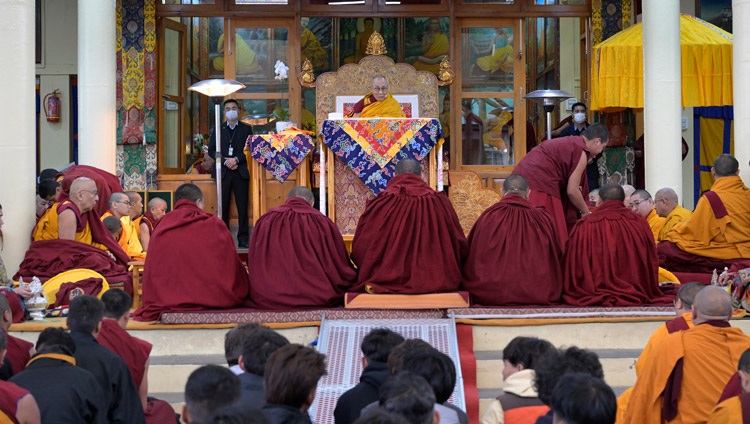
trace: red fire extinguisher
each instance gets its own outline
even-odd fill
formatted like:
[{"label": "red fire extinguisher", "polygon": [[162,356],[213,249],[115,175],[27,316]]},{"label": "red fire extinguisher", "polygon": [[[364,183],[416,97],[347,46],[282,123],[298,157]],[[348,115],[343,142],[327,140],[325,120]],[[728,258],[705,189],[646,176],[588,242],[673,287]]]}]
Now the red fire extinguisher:
[{"label": "red fire extinguisher", "polygon": [[60,93],[58,89],[57,89],[52,92],[46,95],[43,102],[45,115],[48,122],[60,122],[60,102],[59,95]]}]

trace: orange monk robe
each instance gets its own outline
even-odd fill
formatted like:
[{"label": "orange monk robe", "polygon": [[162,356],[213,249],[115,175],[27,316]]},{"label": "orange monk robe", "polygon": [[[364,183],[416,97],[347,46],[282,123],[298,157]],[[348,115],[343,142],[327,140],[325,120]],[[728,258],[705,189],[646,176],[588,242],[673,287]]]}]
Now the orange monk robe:
[{"label": "orange monk robe", "polygon": [[[118,243],[121,248],[126,252],[128,256],[134,260],[145,260],[146,256],[146,252],[143,251],[139,236],[139,227],[135,225],[129,216],[125,216],[120,219],[122,230]],[[102,216],[101,221],[110,216],[114,216],[111,211],[107,210]]]},{"label": "orange monk robe", "polygon": [[709,417],[707,424],[750,424],[750,392],[742,395],[730,398],[722,402],[714,408]]},{"label": "orange monk robe", "polygon": [[[733,328],[726,321],[711,321],[696,326],[692,329],[667,335],[652,352],[635,384],[623,423],[630,424],[692,423],[706,422],[710,413],[720,396],[726,383],[734,373],[742,353],[750,347],[750,338],[739,329]],[[671,416],[676,410],[676,415],[670,419],[663,419],[662,415]],[[673,375],[681,375],[681,381]]]},{"label": "orange monk robe", "polygon": [[359,102],[355,104],[352,111],[346,117],[352,117],[356,113],[360,113],[359,118],[405,118],[406,116],[397,100],[390,94],[387,94],[386,98],[380,101],[376,100],[372,93],[370,92],[363,97]]},{"label": "orange monk robe", "polygon": [[693,216],[693,212],[679,205],[677,205],[668,215],[662,228],[659,233],[658,240],[659,241],[666,239],[667,234],[676,224],[680,222],[687,221]]},{"label": "orange monk robe", "polygon": [[418,57],[412,64],[417,71],[425,71],[433,73],[437,73],[440,69],[440,63],[443,56],[449,54],[450,46],[449,40],[447,35],[441,32],[431,34],[433,38],[431,43],[421,56]]},{"label": "orange monk robe", "polygon": [[699,200],[692,217],[688,221],[674,225],[673,230],[667,234],[665,240],[672,242],[683,251],[694,255],[721,260],[750,258],[750,190],[743,183],[739,176],[732,176],[718,178],[710,190],[717,194],[729,214],[721,218],[717,218],[707,198],[703,195]]},{"label": "orange monk robe", "polygon": [[658,237],[662,229],[666,222],[666,218],[661,217],[657,214],[655,209],[652,209],[646,218],[654,237],[654,241],[658,243],[659,240]]}]

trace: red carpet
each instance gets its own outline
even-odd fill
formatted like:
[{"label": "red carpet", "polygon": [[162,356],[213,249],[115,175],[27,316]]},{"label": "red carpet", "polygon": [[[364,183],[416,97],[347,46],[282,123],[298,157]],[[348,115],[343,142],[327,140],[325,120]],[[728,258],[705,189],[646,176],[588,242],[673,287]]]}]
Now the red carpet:
[{"label": "red carpet", "polygon": [[473,334],[471,325],[462,325],[456,325],[456,331],[459,350],[460,362],[464,385],[464,393],[466,405],[466,410],[470,424],[477,424],[479,421],[479,398],[477,384],[476,358],[473,351]]}]

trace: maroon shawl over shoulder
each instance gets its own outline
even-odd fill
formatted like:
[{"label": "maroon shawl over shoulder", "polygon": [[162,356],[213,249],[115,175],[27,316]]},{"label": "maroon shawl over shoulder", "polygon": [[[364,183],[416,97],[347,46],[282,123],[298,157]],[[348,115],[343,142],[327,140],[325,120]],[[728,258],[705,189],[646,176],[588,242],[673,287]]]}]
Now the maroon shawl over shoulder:
[{"label": "maroon shawl over shoulder", "polygon": [[155,219],[151,211],[146,211],[142,216],[141,223],[146,223],[147,227],[148,227],[149,235],[153,233],[153,231],[156,227],[159,221]]},{"label": "maroon shawl over shoulder", "polygon": [[535,207],[527,200],[515,194],[506,196],[500,201],[483,212],[474,225],[469,236],[469,254],[463,269],[464,279],[463,288],[470,293],[473,303],[488,306],[513,305],[548,305],[558,302],[562,291],[560,258],[562,253],[551,217],[544,209]]},{"label": "maroon shawl over shoulder", "polygon": [[163,217],[153,233],[149,246],[149,251],[144,265],[142,307],[135,311],[135,319],[143,321],[157,320],[162,312],[185,311],[196,311],[208,309],[225,309],[249,306],[249,282],[247,273],[237,254],[232,237],[224,223],[215,216],[205,212],[192,202],[182,199],[177,202],[173,211]]},{"label": "maroon shawl over shoulder", "polygon": [[116,320],[106,318],[102,320],[102,326],[101,331],[97,337],[97,341],[104,346],[123,359],[126,364],[135,383],[136,388],[140,386],[146,371],[146,363],[149,357],[152,347],[150,343],[132,336],[124,329],[122,328]]},{"label": "maroon shawl over shoulder", "polygon": [[452,205],[444,193],[433,190],[417,175],[408,173],[395,176],[388,184],[386,189],[368,203],[364,212],[359,220],[353,241],[351,258],[359,269],[358,283],[353,290],[359,292],[417,294],[457,291],[462,280],[461,268],[468,251],[468,244]]},{"label": "maroon shawl over shoulder", "polygon": [[76,178],[85,177],[92,179],[96,183],[99,199],[94,209],[96,216],[100,216],[104,214],[108,207],[108,203],[110,195],[115,192],[124,192],[118,177],[110,173],[95,167],[84,165],[74,165],[57,175],[58,180],[62,176],[60,181],[62,190],[64,194],[64,198],[67,198],[72,183]]},{"label": "maroon shawl over shoulder", "polygon": [[342,303],[343,295],[356,281],[356,272],[351,264],[340,232],[330,219],[309,205],[304,199],[294,197],[286,200],[284,204],[265,213],[255,224],[248,251],[248,263],[252,303],[259,309],[280,309],[326,307],[338,306]]},{"label": "maroon shawl over shoulder", "polygon": [[596,211],[580,220],[573,229],[564,257],[564,280],[563,299],[567,304],[579,306],[636,306],[646,304],[662,304],[672,301],[674,296],[664,295],[658,287],[658,260],[653,235],[646,220],[625,207],[621,201],[611,200],[601,204]]},{"label": "maroon shawl over shoulder", "polygon": [[11,364],[11,367],[14,375],[19,373],[24,370],[30,358],[30,351],[34,346],[33,344],[27,341],[11,335],[6,330],[1,330],[5,333],[7,340],[7,349],[6,356]]}]

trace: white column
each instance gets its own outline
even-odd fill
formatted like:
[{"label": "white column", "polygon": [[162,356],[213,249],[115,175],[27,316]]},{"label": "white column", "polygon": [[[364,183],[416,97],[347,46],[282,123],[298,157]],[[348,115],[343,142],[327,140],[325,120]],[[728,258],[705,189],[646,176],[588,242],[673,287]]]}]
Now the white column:
[{"label": "white column", "polygon": [[669,187],[673,188],[682,200],[681,133],[681,85],[679,0],[643,0],[643,7],[644,101],[645,175],[646,189],[653,193],[662,188]]},{"label": "white column", "polygon": [[35,0],[4,0],[0,17],[0,57],[4,59],[5,66],[0,66],[0,98],[5,101],[0,102],[0,128],[2,132],[0,139],[0,204],[3,208],[3,249],[0,253],[10,276],[16,273],[19,265],[30,243],[30,232],[35,222],[35,188],[36,166],[35,116]]},{"label": "white column", "polygon": [[116,170],[116,48],[115,40],[116,32],[115,0],[78,0],[78,37],[79,141],[78,148],[80,164],[95,166],[114,174]]},{"label": "white column", "polygon": [[740,175],[746,185],[750,185],[750,145],[747,141],[750,136],[750,90],[750,82],[747,77],[750,73],[750,28],[743,24],[750,22],[750,0],[733,0],[732,4],[734,44],[733,49],[733,89],[734,111],[734,152],[740,166]]}]

